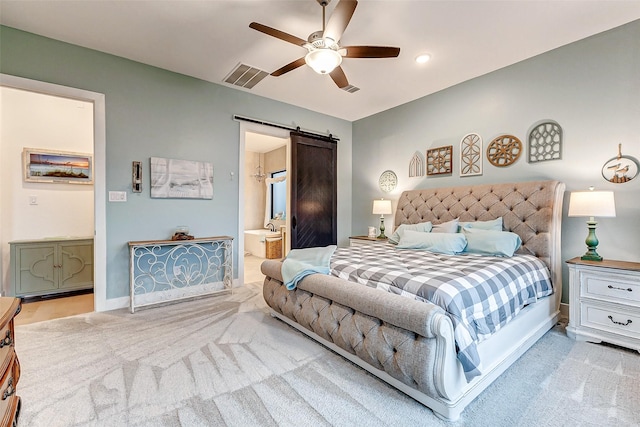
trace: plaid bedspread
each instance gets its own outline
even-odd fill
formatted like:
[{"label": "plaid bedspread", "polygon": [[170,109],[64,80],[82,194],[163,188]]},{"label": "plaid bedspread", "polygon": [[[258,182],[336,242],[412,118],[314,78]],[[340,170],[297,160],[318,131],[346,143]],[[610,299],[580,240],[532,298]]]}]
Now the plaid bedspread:
[{"label": "plaid bedspread", "polygon": [[453,323],[458,357],[462,365],[468,382],[481,373],[481,364],[476,345],[507,324],[525,306],[553,293],[549,272],[545,264],[534,256],[526,255],[517,255],[510,258],[491,257],[470,254],[451,256],[422,251],[397,249],[391,245],[360,245],[346,248],[338,248],[331,259],[331,275],[344,279],[418,300],[429,301],[442,307],[447,312]]}]

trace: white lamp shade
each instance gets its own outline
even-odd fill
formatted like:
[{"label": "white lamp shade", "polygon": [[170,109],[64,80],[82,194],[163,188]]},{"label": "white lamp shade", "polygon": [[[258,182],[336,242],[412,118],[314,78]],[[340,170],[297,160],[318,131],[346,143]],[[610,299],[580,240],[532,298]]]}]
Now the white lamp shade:
[{"label": "white lamp shade", "polygon": [[573,217],[585,216],[588,217],[616,217],[614,197],[614,193],[610,191],[582,191],[580,192],[572,192],[570,196],[568,216]]},{"label": "white lamp shade", "polygon": [[335,68],[341,64],[342,60],[342,56],[337,51],[327,48],[323,48],[310,51],[305,57],[305,62],[315,71],[320,74],[327,74],[332,72]]},{"label": "white lamp shade", "polygon": [[390,214],[392,213],[392,207],[391,200],[379,199],[381,200],[374,200],[373,205],[373,214],[377,214],[381,215]]}]

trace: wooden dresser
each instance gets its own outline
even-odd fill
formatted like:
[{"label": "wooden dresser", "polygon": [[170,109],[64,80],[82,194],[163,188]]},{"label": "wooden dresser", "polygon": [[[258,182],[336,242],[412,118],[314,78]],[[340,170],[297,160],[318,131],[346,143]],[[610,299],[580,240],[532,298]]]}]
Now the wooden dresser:
[{"label": "wooden dresser", "polygon": [[16,395],[16,389],[20,374],[20,365],[15,351],[14,318],[20,311],[21,307],[21,300],[16,298],[8,297],[0,297],[0,351],[1,371],[0,399],[0,427],[17,425],[18,418],[21,404],[20,398]]}]

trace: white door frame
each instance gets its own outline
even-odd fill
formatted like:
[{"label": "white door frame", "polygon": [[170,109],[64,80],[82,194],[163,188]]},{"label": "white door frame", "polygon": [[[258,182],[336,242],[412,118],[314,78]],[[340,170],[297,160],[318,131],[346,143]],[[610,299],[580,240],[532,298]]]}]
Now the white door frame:
[{"label": "white door frame", "polygon": [[94,173],[94,258],[93,262],[94,270],[94,311],[104,311],[108,309],[106,305],[106,182],[106,128],[105,105],[105,95],[103,94],[65,86],[33,80],[6,74],[0,74],[0,86],[8,87],[38,93],[89,102],[93,104],[94,147],[93,151]]}]

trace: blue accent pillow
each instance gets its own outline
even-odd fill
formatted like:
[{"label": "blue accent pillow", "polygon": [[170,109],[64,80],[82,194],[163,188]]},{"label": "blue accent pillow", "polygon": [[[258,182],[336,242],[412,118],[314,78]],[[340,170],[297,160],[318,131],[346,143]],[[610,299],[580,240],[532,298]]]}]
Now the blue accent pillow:
[{"label": "blue accent pillow", "polygon": [[410,230],[406,230],[403,234],[397,246],[398,249],[412,249],[427,250],[432,252],[453,255],[463,252],[467,243],[464,235],[460,233],[428,233]]},{"label": "blue accent pillow", "polygon": [[388,242],[397,245],[399,242],[404,232],[408,230],[415,231],[423,232],[427,233],[431,231],[432,227],[432,222],[422,222],[424,223],[412,224],[402,224],[398,226],[394,232],[390,238],[389,236]]},{"label": "blue accent pillow", "polygon": [[489,230],[485,230],[474,228],[468,228],[466,227],[462,229],[462,234],[466,237],[467,245],[465,252],[483,255],[510,257],[520,248],[522,242],[520,236],[512,232]]},{"label": "blue accent pillow", "polygon": [[459,231],[461,232],[463,228],[470,228],[486,230],[503,231],[503,221],[502,216],[493,220],[485,221],[463,222],[459,222]]},{"label": "blue accent pillow", "polygon": [[435,233],[454,233],[458,232],[459,226],[459,221],[456,217],[456,219],[446,222],[438,224],[433,225],[432,232]]}]

